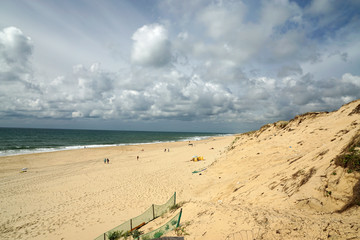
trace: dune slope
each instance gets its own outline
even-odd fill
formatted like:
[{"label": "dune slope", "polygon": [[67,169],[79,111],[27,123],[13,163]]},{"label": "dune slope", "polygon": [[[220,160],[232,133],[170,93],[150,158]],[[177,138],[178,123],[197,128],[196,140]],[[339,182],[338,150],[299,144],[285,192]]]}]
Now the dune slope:
[{"label": "dune slope", "polygon": [[341,209],[353,200],[354,191],[359,191],[359,185],[360,173],[343,168],[335,164],[335,160],[360,133],[360,99],[343,106],[338,110],[333,112],[317,112],[300,115],[288,122],[283,121],[266,125],[257,131],[236,136],[226,152],[204,173],[197,176],[196,185],[192,199],[184,205],[184,219],[188,225],[186,229],[190,235],[185,239],[250,239],[254,238],[267,239],[360,239],[360,216],[358,202],[352,202],[354,206],[340,213]]}]

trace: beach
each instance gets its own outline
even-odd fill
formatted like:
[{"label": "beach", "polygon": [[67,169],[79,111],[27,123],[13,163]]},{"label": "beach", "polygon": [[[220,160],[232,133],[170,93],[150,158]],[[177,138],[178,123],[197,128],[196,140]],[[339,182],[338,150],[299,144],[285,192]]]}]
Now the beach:
[{"label": "beach", "polygon": [[[233,136],[209,138],[205,140],[188,142],[179,142],[83,149],[2,157],[0,158],[1,164],[0,176],[1,180],[1,222],[0,239],[92,239],[133,217],[138,216],[152,204],[163,204],[176,191],[178,201],[184,201],[190,199],[197,180],[192,172],[209,166],[224,153],[225,149],[233,140]],[[190,161],[194,155],[203,156],[206,160],[196,162]],[[109,158],[109,164],[104,164],[104,158]],[[28,168],[27,172],[20,172],[24,167]]]},{"label": "beach", "polygon": [[[228,136],[214,137],[199,141],[179,142],[83,149],[2,157],[0,175],[1,180],[0,204],[1,210],[0,239],[93,239],[126,221],[141,214],[153,204],[164,204],[176,191],[176,200],[182,207],[181,227],[186,240],[209,239],[349,239],[360,239],[360,224],[359,199],[360,173],[336,164],[336,158],[350,149],[359,152],[360,140],[360,100],[348,103],[335,112],[316,112],[299,115],[289,121],[281,121],[265,125],[256,131]],[[141,229],[149,231],[161,226],[167,218],[159,218]],[[204,157],[203,161],[191,161],[194,155]],[[109,158],[109,164],[104,163],[104,158]],[[23,167],[28,168],[26,172],[20,172]],[[168,232],[169,236],[175,236],[175,232]]]}]

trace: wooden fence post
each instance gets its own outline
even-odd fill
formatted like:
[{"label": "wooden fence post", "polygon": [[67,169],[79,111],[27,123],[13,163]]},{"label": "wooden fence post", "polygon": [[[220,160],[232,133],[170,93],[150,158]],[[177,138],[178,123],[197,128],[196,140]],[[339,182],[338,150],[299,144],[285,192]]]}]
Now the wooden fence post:
[{"label": "wooden fence post", "polygon": [[155,219],[155,213],[154,208],[154,204],[152,204],[153,215],[153,219]]}]

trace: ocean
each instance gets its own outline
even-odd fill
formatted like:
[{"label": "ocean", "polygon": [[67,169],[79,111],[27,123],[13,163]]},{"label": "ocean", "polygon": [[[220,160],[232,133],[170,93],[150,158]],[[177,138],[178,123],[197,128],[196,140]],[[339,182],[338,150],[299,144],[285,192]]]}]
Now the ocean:
[{"label": "ocean", "polygon": [[215,133],[174,132],[161,132],[139,131],[91,130],[52,129],[18,128],[0,128],[0,156],[4,156],[33,153],[46,152],[75,149],[114,146],[125,145],[131,145],[155,143],[165,142],[186,141],[191,141],[205,139],[214,136],[221,136],[227,134]]}]

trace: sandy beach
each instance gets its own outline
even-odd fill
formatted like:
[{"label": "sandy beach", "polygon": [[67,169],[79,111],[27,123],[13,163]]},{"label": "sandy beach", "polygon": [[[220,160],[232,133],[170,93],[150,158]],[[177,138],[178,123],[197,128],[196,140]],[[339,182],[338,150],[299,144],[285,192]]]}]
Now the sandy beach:
[{"label": "sandy beach", "polygon": [[[93,149],[85,149],[2,157],[0,174],[1,180],[1,216],[0,239],[92,239],[127,220],[140,214],[152,204],[163,204],[173,193],[177,191],[178,201],[184,201],[191,198],[193,189],[196,185],[196,179],[192,172],[211,165],[224,151],[228,145],[232,142],[234,137],[220,137],[194,142],[192,147],[186,142],[182,142],[112,147]],[[205,161],[194,162],[190,161],[193,155],[204,156]],[[110,159],[109,164],[104,164],[105,157]],[[20,172],[25,166],[29,170],[24,173]]]},{"label": "sandy beach", "polygon": [[[0,157],[0,205],[1,209],[0,228],[0,239],[67,239],[92,239],[146,210],[152,204],[164,204],[173,193],[177,192],[177,202],[181,202],[183,210],[182,224],[186,233],[185,239],[345,239],[360,239],[359,205],[341,213],[336,212],[351,200],[354,186],[360,179],[360,173],[348,171],[334,164],[334,159],[360,132],[360,115],[355,111],[360,104],[359,100],[343,106],[339,111],[328,113],[314,113],[301,115],[288,122],[270,124],[255,132],[222,137],[216,137],[194,142],[192,147],[186,142],[180,142],[74,150],[4,157]],[[205,160],[196,162],[190,161],[193,155],[203,156]],[[104,164],[103,158],[109,158],[110,164]],[[20,173],[23,167],[28,167],[28,172]],[[204,168],[208,169],[199,173],[192,172]]]}]

